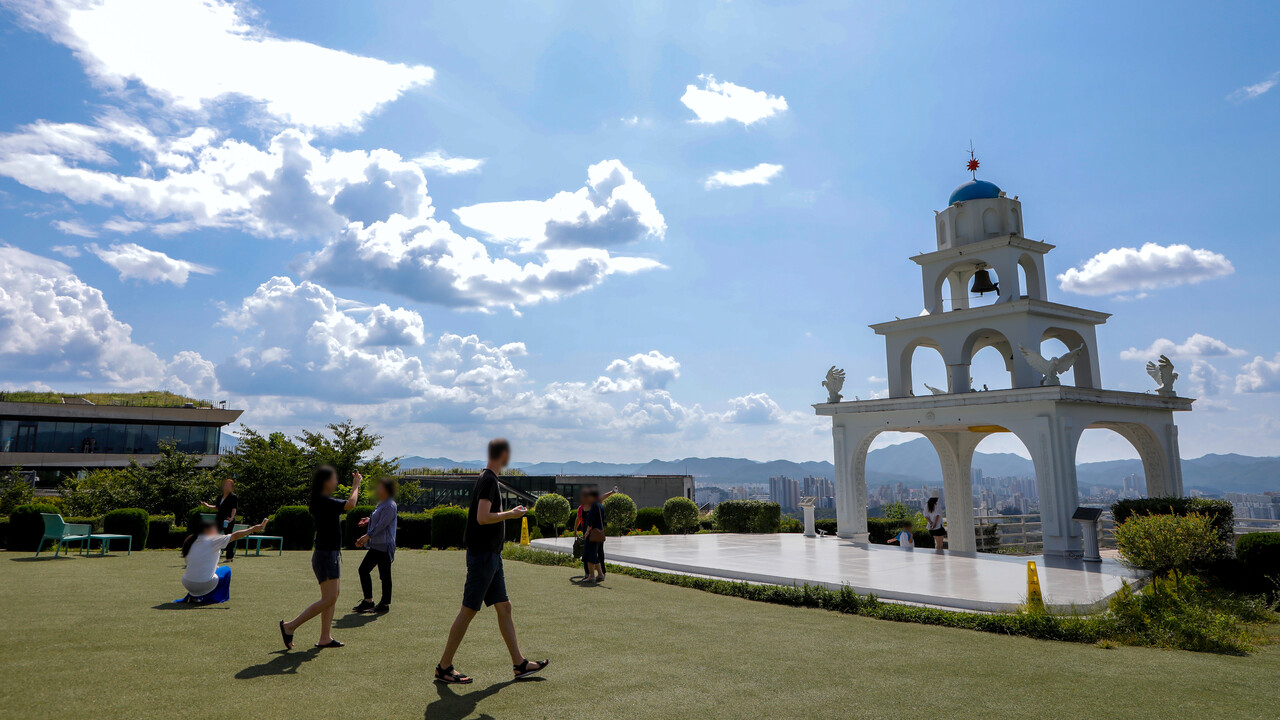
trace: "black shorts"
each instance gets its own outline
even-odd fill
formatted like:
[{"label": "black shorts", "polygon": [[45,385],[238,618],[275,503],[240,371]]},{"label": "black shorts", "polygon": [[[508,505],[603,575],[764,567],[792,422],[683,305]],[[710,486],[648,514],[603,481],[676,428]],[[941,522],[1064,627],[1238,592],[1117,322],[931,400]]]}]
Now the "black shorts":
[{"label": "black shorts", "polygon": [[328,580],[339,579],[341,572],[341,550],[321,550],[317,549],[313,551],[312,568],[318,582],[322,583]]},{"label": "black shorts", "polygon": [[508,600],[501,554],[496,552],[475,552],[467,551],[466,556],[467,573],[462,606],[478,612],[482,605],[491,606]]},{"label": "black shorts", "polygon": [[947,532],[945,528],[940,528],[936,529],[929,530],[931,536],[937,537],[940,536],[944,537],[947,536]]},{"label": "black shorts", "polygon": [[599,564],[603,562],[603,542],[585,542],[583,548],[583,560],[588,563]]}]

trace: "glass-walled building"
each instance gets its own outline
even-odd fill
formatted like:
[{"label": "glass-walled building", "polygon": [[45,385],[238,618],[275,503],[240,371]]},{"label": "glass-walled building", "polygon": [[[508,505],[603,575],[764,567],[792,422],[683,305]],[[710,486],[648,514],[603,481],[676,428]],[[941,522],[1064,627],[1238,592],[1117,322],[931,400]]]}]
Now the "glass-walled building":
[{"label": "glass-walled building", "polygon": [[124,467],[133,459],[144,465],[155,459],[162,443],[172,442],[179,451],[205,456],[200,465],[210,466],[216,463],[221,444],[223,427],[238,419],[243,411],[189,406],[175,407],[96,405],[73,398],[61,403],[25,402],[0,402],[0,471],[15,467],[35,472],[41,483],[57,482],[62,476],[99,468]]}]

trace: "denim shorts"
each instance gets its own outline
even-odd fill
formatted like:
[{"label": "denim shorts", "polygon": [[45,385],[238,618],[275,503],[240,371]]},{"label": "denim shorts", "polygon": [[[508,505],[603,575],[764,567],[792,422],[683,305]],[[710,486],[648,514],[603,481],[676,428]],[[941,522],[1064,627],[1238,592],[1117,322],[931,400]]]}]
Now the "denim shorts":
[{"label": "denim shorts", "polygon": [[491,606],[508,600],[501,554],[494,552],[475,552],[467,551],[466,556],[467,574],[462,605],[474,611],[479,611],[482,605]]},{"label": "denim shorts", "polygon": [[339,579],[341,572],[341,550],[325,550],[315,549],[312,555],[312,568],[318,582],[322,583],[328,580]]}]

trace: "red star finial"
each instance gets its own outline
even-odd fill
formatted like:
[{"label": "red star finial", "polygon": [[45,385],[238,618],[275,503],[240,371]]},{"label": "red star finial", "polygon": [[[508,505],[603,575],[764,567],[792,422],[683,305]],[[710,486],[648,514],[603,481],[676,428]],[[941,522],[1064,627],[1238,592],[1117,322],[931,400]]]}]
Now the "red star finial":
[{"label": "red star finial", "polygon": [[967,163],[967,169],[972,172],[975,172],[978,168],[980,164],[976,158],[972,158]]},{"label": "red star finial", "polygon": [[971,173],[972,177],[976,180],[976,171],[979,166],[979,162],[976,157],[972,141],[970,142],[970,159],[967,163],[966,167]]}]

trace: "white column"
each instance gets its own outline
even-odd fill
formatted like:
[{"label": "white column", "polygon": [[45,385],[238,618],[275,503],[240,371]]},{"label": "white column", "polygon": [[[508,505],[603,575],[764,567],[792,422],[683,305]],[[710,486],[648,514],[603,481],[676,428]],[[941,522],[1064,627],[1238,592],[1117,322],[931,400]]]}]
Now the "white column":
[{"label": "white column", "polygon": [[973,509],[971,473],[973,451],[986,433],[958,432],[923,432],[933,445],[939,456],[942,469],[946,508],[946,525],[948,532],[948,547],[953,551],[976,552],[976,538]]},{"label": "white column", "polygon": [[1080,530],[1070,518],[1078,504],[1078,492],[1075,468],[1075,449],[1080,434],[1055,415],[1051,417],[1041,416],[1020,421],[1012,428],[1031,453],[1035,467],[1045,556],[1079,557],[1082,553]]},{"label": "white column", "polygon": [[867,450],[877,431],[855,426],[846,426],[838,415],[833,421],[833,442],[835,451],[837,530],[838,536],[860,542],[867,542],[867,492],[865,466]]}]

